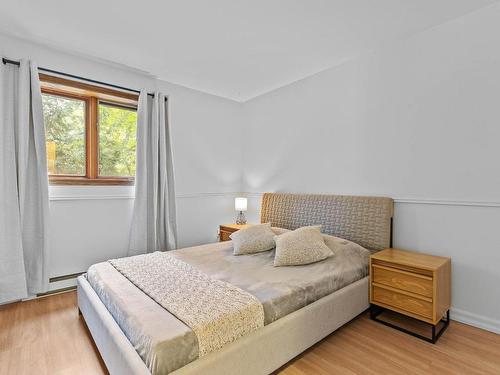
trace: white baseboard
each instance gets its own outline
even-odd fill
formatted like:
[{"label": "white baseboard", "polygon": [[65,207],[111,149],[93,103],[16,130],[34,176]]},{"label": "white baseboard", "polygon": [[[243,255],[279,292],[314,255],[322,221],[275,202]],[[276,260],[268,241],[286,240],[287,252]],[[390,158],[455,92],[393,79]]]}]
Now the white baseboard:
[{"label": "white baseboard", "polygon": [[465,311],[460,309],[452,308],[450,311],[450,318],[453,320],[482,329],[499,334],[500,334],[500,320],[493,319],[489,318],[476,314]]}]

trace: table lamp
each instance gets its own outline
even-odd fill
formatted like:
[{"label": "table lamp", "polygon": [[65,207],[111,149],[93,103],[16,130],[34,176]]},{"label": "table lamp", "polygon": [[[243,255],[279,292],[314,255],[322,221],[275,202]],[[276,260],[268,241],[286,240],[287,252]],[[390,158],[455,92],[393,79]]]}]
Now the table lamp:
[{"label": "table lamp", "polygon": [[236,224],[246,224],[246,218],[244,212],[245,211],[247,211],[247,198],[241,197],[236,197],[235,200],[235,211],[239,212],[236,219]]}]

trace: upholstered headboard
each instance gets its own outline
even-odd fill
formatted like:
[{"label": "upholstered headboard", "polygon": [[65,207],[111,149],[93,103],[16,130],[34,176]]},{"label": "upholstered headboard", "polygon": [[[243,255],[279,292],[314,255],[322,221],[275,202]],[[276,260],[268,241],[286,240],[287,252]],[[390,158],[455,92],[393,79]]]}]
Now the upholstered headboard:
[{"label": "upholstered headboard", "polygon": [[327,195],[290,194],[282,193],[265,193],[262,198],[261,215],[261,223],[269,222],[274,226],[293,230],[302,226],[321,224],[323,233],[329,234],[350,240],[370,250],[380,250],[391,246],[392,231],[393,199],[384,197],[356,196]]}]

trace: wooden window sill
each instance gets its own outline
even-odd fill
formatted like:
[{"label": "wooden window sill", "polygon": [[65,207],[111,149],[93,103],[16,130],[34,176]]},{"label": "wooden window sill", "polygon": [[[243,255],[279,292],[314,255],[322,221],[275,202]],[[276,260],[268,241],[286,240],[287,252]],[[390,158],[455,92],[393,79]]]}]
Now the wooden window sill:
[{"label": "wooden window sill", "polygon": [[72,177],[64,176],[49,176],[49,185],[84,185],[88,186],[91,185],[108,186],[112,185],[131,186],[135,184],[134,178],[105,177],[95,178],[80,177],[70,176]]}]

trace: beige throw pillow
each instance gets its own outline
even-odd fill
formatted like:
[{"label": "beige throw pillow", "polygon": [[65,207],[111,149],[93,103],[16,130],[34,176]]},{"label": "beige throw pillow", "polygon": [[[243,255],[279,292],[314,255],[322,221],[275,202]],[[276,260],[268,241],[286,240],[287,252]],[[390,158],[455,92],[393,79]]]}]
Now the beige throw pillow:
[{"label": "beige throw pillow", "polygon": [[270,222],[251,226],[247,228],[234,232],[230,236],[233,242],[233,254],[236,255],[250,254],[270,250],[275,246],[274,238],[275,234],[272,230]]},{"label": "beige throw pillow", "polygon": [[320,261],[333,255],[332,251],[325,243],[324,238],[320,231],[321,226],[313,226],[299,228],[294,231],[284,233],[274,237],[276,244],[276,249],[274,262],[274,266],[280,266],[303,265]]}]

